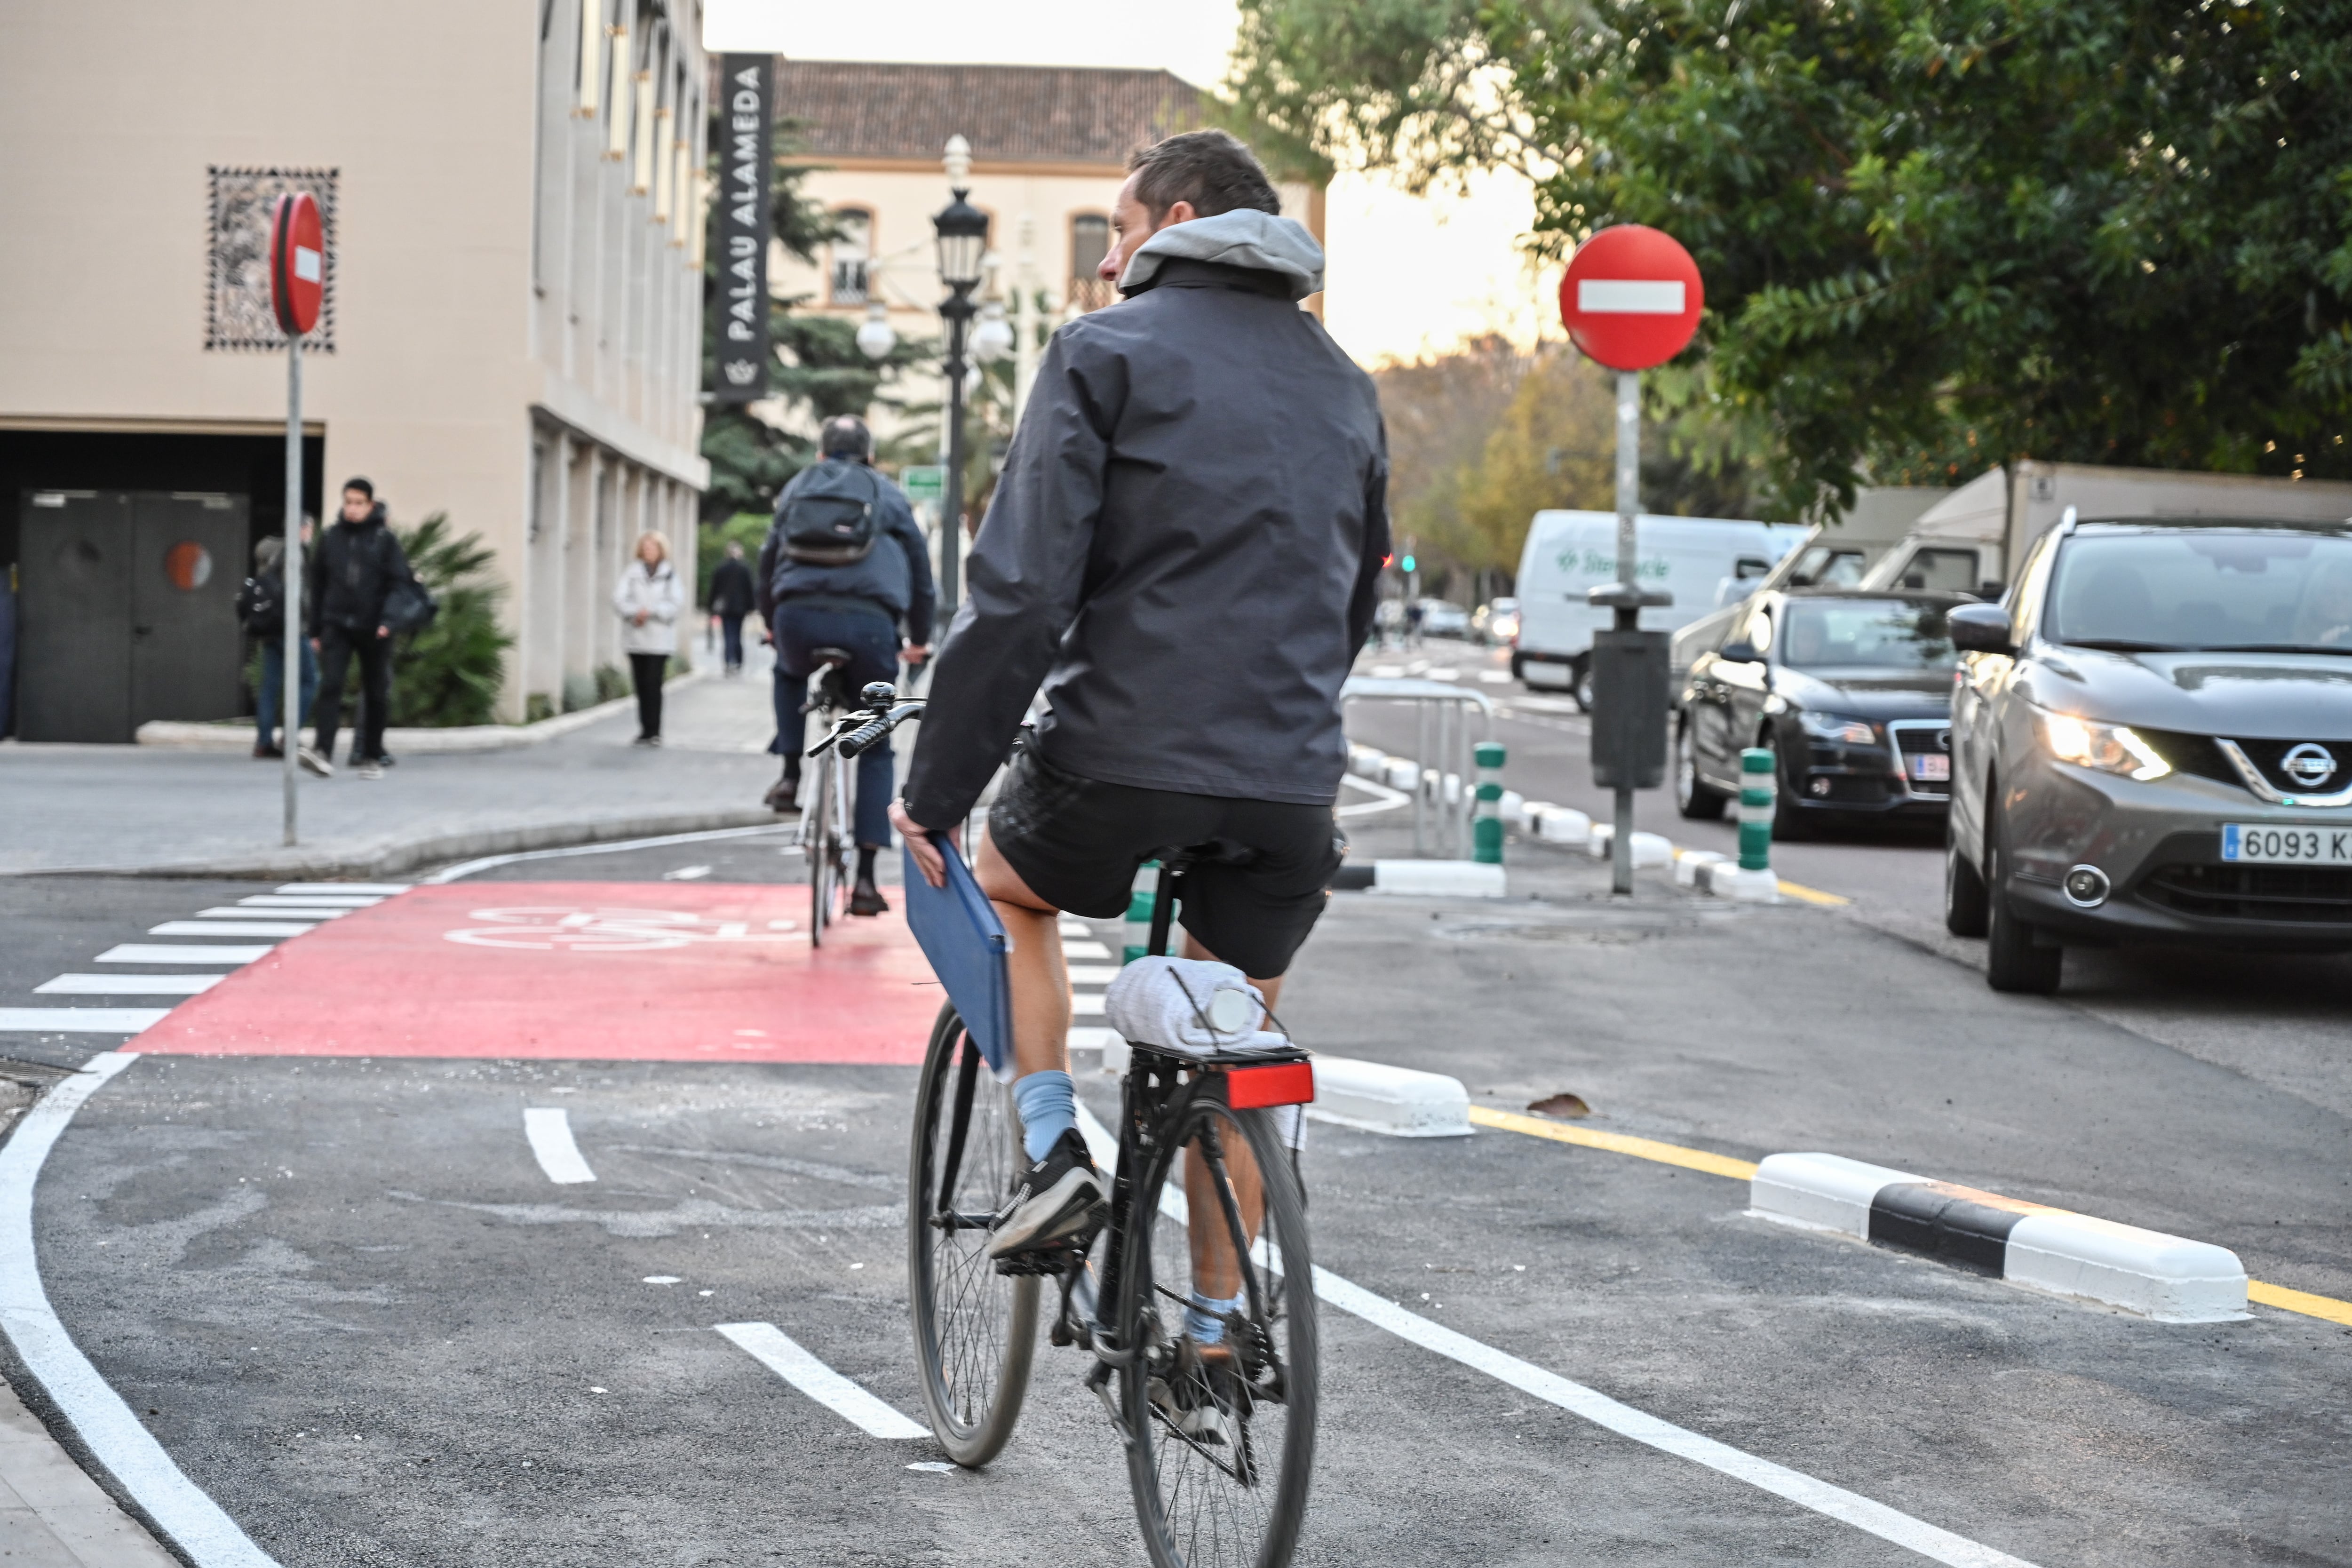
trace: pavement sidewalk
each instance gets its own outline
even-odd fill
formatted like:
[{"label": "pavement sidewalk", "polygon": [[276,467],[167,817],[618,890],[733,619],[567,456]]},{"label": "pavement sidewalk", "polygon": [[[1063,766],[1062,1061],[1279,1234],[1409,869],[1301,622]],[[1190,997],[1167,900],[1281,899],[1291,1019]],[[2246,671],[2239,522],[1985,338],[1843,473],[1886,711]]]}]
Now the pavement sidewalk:
[{"label": "pavement sidewalk", "polygon": [[0,1558],[13,1568],[175,1568],[178,1562],[74,1462],[4,1383],[0,1383]]},{"label": "pavement sidewalk", "polygon": [[282,846],[280,766],[247,756],[142,746],[0,745],[0,876],[64,872],[284,878],[391,877],[436,861],[581,843],[774,822],[761,802],[775,767],[764,751],[774,728],[765,662],[734,679],[709,679],[671,690],[666,704],[662,749],[634,748],[635,713],[615,714],[546,743],[517,750],[403,756],[382,782],[364,782],[341,766],[331,780],[302,779],[299,846]]}]

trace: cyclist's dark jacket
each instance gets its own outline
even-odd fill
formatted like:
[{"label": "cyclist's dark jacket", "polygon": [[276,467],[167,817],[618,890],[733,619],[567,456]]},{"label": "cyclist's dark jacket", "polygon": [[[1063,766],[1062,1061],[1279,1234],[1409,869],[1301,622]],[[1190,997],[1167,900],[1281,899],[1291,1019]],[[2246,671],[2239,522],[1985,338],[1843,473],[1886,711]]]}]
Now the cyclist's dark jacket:
[{"label": "cyclist's dark jacket", "polygon": [[[924,538],[903,490],[879,473],[873,475],[880,503],[877,509],[878,536],[866,559],[845,565],[818,565],[794,562],[782,552],[777,529],[773,521],[759,555],[753,588],[762,620],[773,626],[779,606],[799,598],[862,601],[877,605],[894,621],[904,619],[908,638],[917,645],[929,642],[936,595]],[[795,475],[778,496],[777,518],[799,487],[825,465],[855,463],[856,459],[835,458]]]},{"label": "cyclist's dark jacket", "polygon": [[1128,300],[1066,324],[1052,338],[969,563],[969,593],[943,645],[904,795],[911,816],[932,828],[960,824],[1005,753],[1042,679],[1050,710],[1038,724],[1037,748],[1055,768],[1100,782],[1222,797],[1324,805],[1335,799],[1347,758],[1337,695],[1370,626],[1381,561],[1389,550],[1384,433],[1373,384],[1296,301],[1321,286],[1321,250],[1296,222],[1239,210],[1162,229],[1137,251],[1121,283]]}]

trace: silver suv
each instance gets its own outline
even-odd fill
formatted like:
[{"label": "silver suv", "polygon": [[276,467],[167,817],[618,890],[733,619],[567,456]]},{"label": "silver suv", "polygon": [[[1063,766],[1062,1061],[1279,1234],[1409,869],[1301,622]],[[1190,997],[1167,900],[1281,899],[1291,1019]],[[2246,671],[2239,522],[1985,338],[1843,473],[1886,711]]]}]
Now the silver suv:
[{"label": "silver suv", "polygon": [[1996,991],[2055,992],[2067,942],[2192,942],[2279,949],[2352,949],[2352,523],[2164,519],[2078,521],[2070,518],[2036,542],[2002,604],[1956,606],[1948,616],[1951,641],[1962,655],[1952,710],[1953,791],[1948,834],[1945,920],[1954,934],[1988,937],[1988,979]]}]

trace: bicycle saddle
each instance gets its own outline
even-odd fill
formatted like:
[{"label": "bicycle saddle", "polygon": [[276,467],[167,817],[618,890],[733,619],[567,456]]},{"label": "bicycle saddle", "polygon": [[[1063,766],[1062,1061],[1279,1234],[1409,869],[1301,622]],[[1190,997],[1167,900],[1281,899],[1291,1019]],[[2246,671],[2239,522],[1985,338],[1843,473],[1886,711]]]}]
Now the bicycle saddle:
[{"label": "bicycle saddle", "polygon": [[817,668],[827,669],[842,667],[851,662],[853,656],[849,650],[830,647],[817,647],[810,650],[812,659]]}]

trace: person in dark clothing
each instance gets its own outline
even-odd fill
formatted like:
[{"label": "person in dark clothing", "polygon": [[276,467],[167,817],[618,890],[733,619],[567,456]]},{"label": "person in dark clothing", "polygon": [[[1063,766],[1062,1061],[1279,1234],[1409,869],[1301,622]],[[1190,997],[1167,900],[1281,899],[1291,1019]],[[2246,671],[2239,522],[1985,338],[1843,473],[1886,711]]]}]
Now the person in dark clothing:
[{"label": "person in dark clothing", "polygon": [[[256,568],[250,589],[257,612],[244,622],[246,630],[255,637],[262,663],[257,699],[257,742],[252,754],[257,758],[279,759],[284,755],[278,742],[278,727],[283,715],[285,599],[283,589],[285,542],[281,536],[264,537],[256,549]],[[307,717],[314,700],[318,683],[317,652],[307,638],[300,643],[298,717]],[[315,521],[306,514],[300,526],[304,550],[311,548]]]},{"label": "person in dark clothing", "polygon": [[[898,682],[900,660],[919,665],[928,655],[936,597],[925,542],[902,490],[871,470],[872,437],[863,420],[845,416],[826,422],[821,438],[822,462],[794,477],[778,498],[776,517],[760,553],[756,580],[759,611],[772,631],[776,651],[773,691],[777,734],[770,749],[782,757],[782,775],[767,798],[778,813],[795,810],[807,723],[802,710],[817,647],[837,647],[852,655],[844,675],[852,693],[871,681]],[[864,558],[842,564],[814,564],[793,558],[784,538],[796,497],[819,486],[838,489],[845,471],[863,468],[873,495],[875,538]],[[852,914],[877,915],[889,908],[873,879],[876,854],[889,845],[888,808],[896,779],[894,752],[887,741],[858,758],[854,826],[859,858],[849,908]]]},{"label": "person in dark clothing", "polygon": [[[1188,955],[1237,965],[1273,1006],[1286,969],[1320,912],[1344,845],[1331,813],[1347,761],[1339,692],[1372,621],[1381,564],[1390,547],[1384,429],[1373,384],[1297,302],[1322,287],[1321,247],[1291,219],[1249,150],[1222,131],[1171,136],[1137,155],[1112,212],[1117,243],[1102,265],[1126,301],[1068,322],[1052,337],[969,562],[969,594],[944,641],[906,787],[891,816],[929,882],[944,885],[944,859],[927,834],[956,830],[1005,757],[1041,681],[1047,708],[997,795],[974,869],[1009,932],[1017,1100],[1029,1165],[995,1224],[988,1250],[998,1256],[1068,1242],[1100,1222],[1105,1187],[1077,1133],[1066,1051],[1070,1013],[1056,911],[1108,919],[1124,910],[1138,866],[1156,849],[1199,847],[1181,908]],[[1220,1225],[1192,1226],[1214,1257],[1200,1262],[1188,1331],[1211,1343],[1239,1272]]]},{"label": "person in dark clothing", "polygon": [[730,676],[740,675],[743,662],[742,624],[747,615],[756,606],[758,597],[751,571],[744,560],[741,544],[730,541],[726,546],[724,558],[714,570],[710,583],[709,610],[721,620],[725,673]]},{"label": "person in dark clothing", "polygon": [[383,777],[383,736],[390,703],[392,644],[390,629],[382,620],[385,597],[394,585],[411,577],[411,568],[368,479],[354,477],[344,485],[339,522],[325,531],[310,558],[305,606],[312,645],[319,654],[320,677],[315,749],[298,754],[303,766],[321,777],[331,775],[333,749],[341,721],[343,686],[349,664],[355,656],[360,666],[361,702],[349,760],[363,780]]}]

